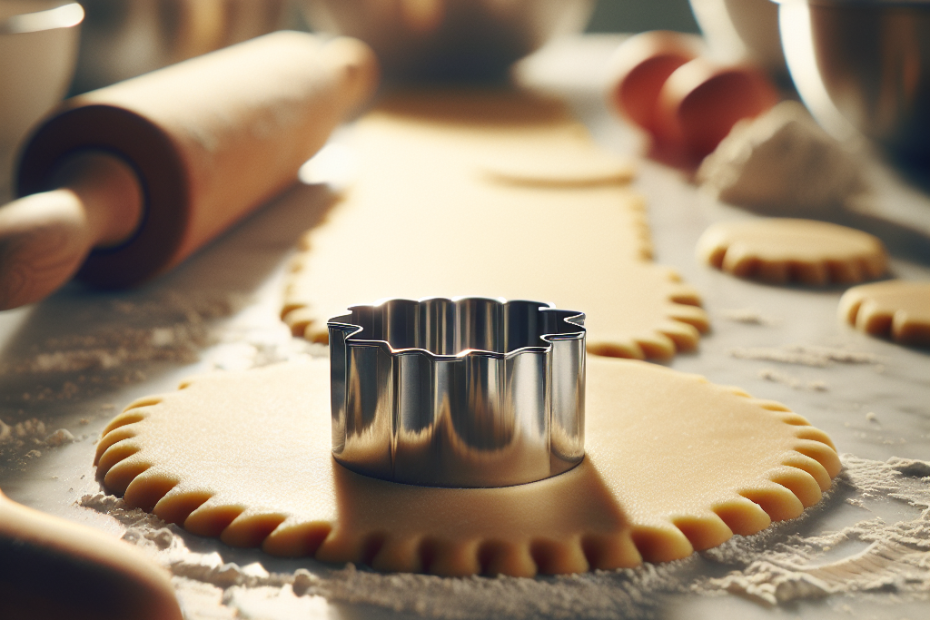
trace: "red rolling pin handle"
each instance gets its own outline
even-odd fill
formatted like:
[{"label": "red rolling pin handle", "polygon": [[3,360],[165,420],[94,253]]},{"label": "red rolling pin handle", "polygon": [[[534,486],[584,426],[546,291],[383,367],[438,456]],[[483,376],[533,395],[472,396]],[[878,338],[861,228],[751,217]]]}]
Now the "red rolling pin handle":
[{"label": "red rolling pin handle", "polygon": [[77,273],[78,278],[95,286],[120,287],[138,284],[173,267],[240,218],[295,181],[300,166],[324,145],[331,131],[374,92],[378,71],[376,61],[368,46],[349,38],[326,41],[305,33],[278,32],[69,100],[34,133],[21,154],[17,191],[25,197],[0,208],[0,309],[16,307],[44,298]]}]

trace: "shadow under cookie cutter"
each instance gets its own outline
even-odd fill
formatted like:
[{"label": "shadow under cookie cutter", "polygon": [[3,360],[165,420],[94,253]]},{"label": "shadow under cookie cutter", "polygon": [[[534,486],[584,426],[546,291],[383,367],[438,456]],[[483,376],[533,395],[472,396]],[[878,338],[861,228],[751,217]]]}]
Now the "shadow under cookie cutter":
[{"label": "shadow under cookie cutter", "polygon": [[537,481],[568,471],[584,459],[585,357],[584,313],[557,309],[545,302],[466,297],[419,300],[393,299],[378,304],[357,306],[328,322],[330,340],[333,454],[338,462],[357,473],[408,484],[457,487],[501,487]]}]

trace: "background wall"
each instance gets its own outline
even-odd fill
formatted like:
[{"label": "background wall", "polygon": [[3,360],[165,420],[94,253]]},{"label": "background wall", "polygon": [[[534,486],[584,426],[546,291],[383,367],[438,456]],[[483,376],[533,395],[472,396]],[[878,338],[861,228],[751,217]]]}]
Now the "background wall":
[{"label": "background wall", "polygon": [[657,29],[663,29],[690,32],[699,32],[690,7],[688,0],[599,0],[594,14],[588,28],[591,32],[634,32]]}]

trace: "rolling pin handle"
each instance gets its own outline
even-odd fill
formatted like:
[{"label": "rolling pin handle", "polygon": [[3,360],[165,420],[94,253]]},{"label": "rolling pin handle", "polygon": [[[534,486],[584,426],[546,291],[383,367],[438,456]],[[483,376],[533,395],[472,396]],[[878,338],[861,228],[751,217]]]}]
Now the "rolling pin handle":
[{"label": "rolling pin handle", "polygon": [[344,106],[350,110],[356,108],[371,97],[378,85],[380,78],[380,70],[378,61],[370,47],[358,40],[347,37],[339,37],[326,43],[323,49],[323,58],[333,66],[342,67],[341,80],[338,90],[345,101]]},{"label": "rolling pin handle", "polygon": [[132,618],[136,620],[183,620],[183,615],[167,572],[131,546],[94,529],[37,511],[12,501],[0,491],[0,611],[4,620],[74,620],[78,618]]},{"label": "rolling pin handle", "polygon": [[139,181],[132,169],[118,158],[101,152],[88,151],[74,156],[59,166],[49,179],[48,187],[55,189],[21,198],[0,208],[0,310],[13,308],[41,300],[59,288],[75,274],[93,248],[113,246],[130,238],[141,222],[143,213],[143,197]]}]

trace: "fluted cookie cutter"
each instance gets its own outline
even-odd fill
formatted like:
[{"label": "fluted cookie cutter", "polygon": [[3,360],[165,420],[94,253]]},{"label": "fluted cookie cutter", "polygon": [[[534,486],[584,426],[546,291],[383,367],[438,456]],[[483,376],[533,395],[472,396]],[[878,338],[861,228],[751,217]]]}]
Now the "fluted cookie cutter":
[{"label": "fluted cookie cutter", "polygon": [[357,306],[328,322],[331,362],[333,455],[339,463],[358,473],[409,484],[458,487],[502,487],[536,481],[565,472],[580,463],[584,456],[585,367],[584,313],[557,309],[543,302],[467,297],[454,299],[434,298],[421,300],[393,299],[374,305]]}]

